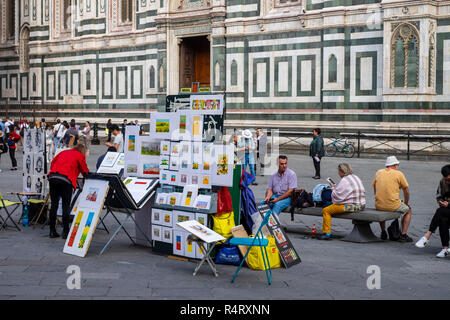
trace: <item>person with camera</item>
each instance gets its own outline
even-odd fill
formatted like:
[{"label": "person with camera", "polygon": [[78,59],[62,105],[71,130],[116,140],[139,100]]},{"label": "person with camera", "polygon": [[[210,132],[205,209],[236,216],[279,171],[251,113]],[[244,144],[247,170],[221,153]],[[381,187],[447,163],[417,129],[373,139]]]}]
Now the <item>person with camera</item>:
[{"label": "person with camera", "polygon": [[429,230],[415,245],[416,247],[421,248],[425,247],[429,242],[431,236],[439,226],[439,232],[443,249],[435,256],[443,258],[450,256],[449,244],[450,212],[450,208],[449,204],[450,200],[450,163],[441,169],[442,178],[438,186],[436,198],[439,207],[436,211],[429,226]]},{"label": "person with camera", "polygon": [[364,209],[366,204],[365,189],[359,177],[354,174],[350,165],[345,163],[338,164],[338,174],[341,179],[337,185],[329,178],[327,179],[332,189],[332,204],[322,209],[323,219],[322,234],[316,238],[320,240],[331,240],[331,220],[333,215],[350,212],[360,211]]}]

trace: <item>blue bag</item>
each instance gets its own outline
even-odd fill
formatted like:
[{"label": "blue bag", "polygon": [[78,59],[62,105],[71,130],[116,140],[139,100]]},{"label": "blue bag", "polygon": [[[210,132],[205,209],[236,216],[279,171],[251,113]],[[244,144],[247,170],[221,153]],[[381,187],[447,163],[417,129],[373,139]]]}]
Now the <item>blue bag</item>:
[{"label": "blue bag", "polygon": [[220,264],[239,265],[242,261],[240,256],[239,251],[237,246],[229,244],[229,238],[221,247],[218,252],[217,254],[215,263]]}]

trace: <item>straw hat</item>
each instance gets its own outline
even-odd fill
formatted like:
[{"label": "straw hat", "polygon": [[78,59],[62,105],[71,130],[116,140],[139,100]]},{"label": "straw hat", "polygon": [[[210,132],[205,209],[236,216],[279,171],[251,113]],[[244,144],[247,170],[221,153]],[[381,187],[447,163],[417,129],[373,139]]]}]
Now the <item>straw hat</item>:
[{"label": "straw hat", "polygon": [[388,166],[392,166],[398,164],[399,164],[399,163],[398,159],[394,156],[390,156],[388,157],[387,157],[385,166],[388,167]]},{"label": "straw hat", "polygon": [[250,130],[247,129],[242,132],[242,136],[247,139],[248,139],[252,138],[252,134]]}]

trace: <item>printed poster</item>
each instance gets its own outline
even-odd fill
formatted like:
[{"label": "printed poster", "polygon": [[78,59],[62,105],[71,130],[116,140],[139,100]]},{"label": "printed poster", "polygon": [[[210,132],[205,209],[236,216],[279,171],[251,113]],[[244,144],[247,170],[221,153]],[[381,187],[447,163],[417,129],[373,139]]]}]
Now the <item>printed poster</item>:
[{"label": "printed poster", "polygon": [[[279,250],[281,260],[287,269],[288,268],[301,262],[301,260],[298,254],[292,244],[287,235],[281,227],[278,218],[277,214],[271,214],[267,227],[272,236],[274,236],[276,244]],[[265,215],[271,208],[266,204],[262,205],[258,205],[258,211],[263,219]]]}]

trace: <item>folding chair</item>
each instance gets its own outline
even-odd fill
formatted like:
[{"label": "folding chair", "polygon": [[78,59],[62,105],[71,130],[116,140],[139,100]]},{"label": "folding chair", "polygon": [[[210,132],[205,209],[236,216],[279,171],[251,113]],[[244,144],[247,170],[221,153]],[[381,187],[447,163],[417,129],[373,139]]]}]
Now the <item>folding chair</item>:
[{"label": "folding chair", "polygon": [[[11,220],[16,228],[20,231],[22,231],[21,230],[17,224],[16,224],[12,218],[13,213],[18,209],[21,203],[22,202],[14,202],[7,200],[4,199],[2,193],[0,193],[0,217],[1,221],[0,229],[8,227],[7,222],[7,220]],[[7,215],[5,220],[1,215],[1,212],[3,208]],[[14,206],[14,208],[11,212],[6,208]]]},{"label": "folding chair", "polygon": [[230,244],[235,245],[248,246],[248,249],[243,259],[233,277],[231,281],[233,283],[238,274],[252,247],[260,247],[261,252],[263,259],[267,279],[270,286],[272,279],[272,273],[266,247],[268,246],[269,240],[264,238],[264,236],[262,232],[262,228],[267,225],[272,212],[270,209],[266,214],[256,234],[253,238],[230,238]]}]

